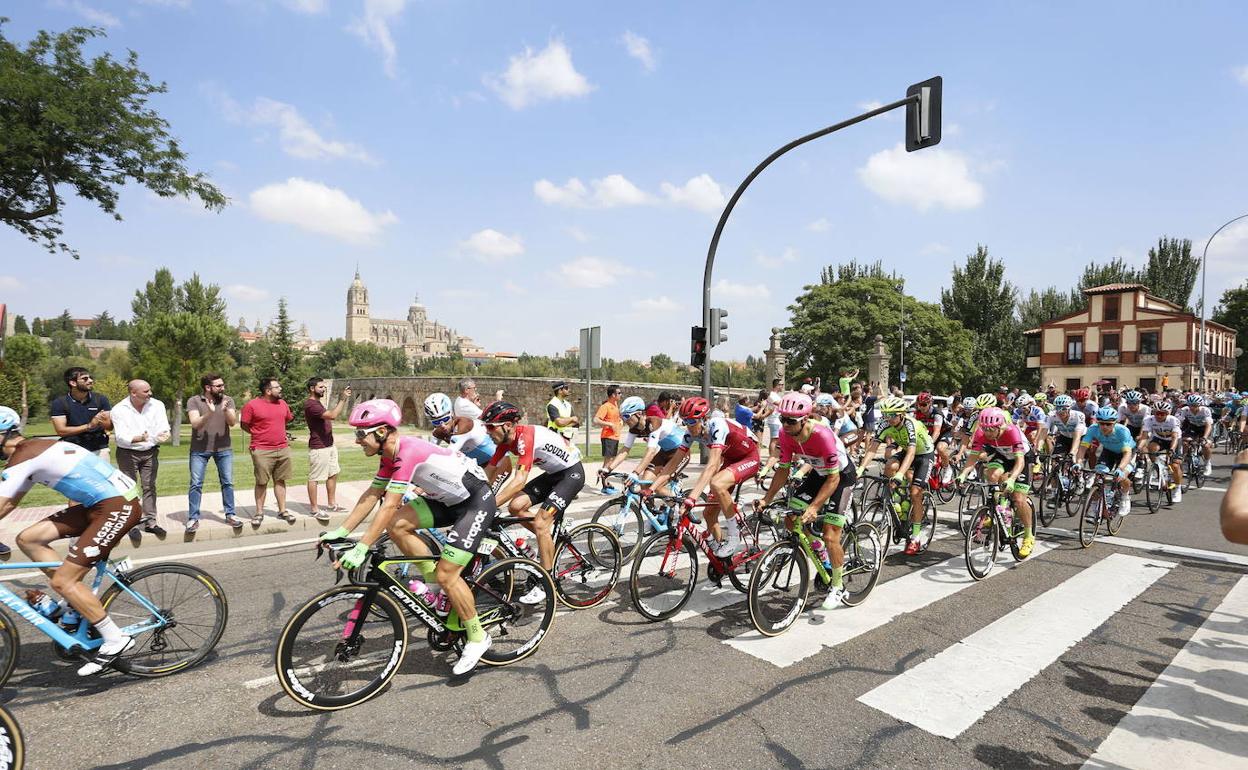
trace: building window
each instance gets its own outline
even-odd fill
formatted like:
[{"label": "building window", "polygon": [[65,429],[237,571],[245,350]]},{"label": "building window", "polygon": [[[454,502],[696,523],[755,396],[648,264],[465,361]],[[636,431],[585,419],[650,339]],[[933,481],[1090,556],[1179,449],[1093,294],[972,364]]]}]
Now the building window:
[{"label": "building window", "polygon": [[1155,377],[1150,377],[1146,378],[1140,378],[1139,385],[1140,389],[1150,393],[1156,391],[1157,382]]},{"label": "building window", "polygon": [[1117,333],[1104,333],[1101,338],[1102,355],[1116,357],[1120,355],[1120,335]]},{"label": "building window", "polygon": [[1072,392],[1079,389],[1081,386],[1081,382],[1079,378],[1066,378],[1066,392]]},{"label": "building window", "polygon": [[1119,321],[1120,295],[1104,296],[1103,315],[1104,321]]},{"label": "building window", "polygon": [[1026,357],[1036,357],[1041,355],[1041,340],[1040,335],[1030,335],[1026,337]]},{"label": "building window", "polygon": [[1158,354],[1159,331],[1144,331],[1140,333],[1139,344],[1139,353],[1146,355],[1154,355]]},{"label": "building window", "polygon": [[1083,364],[1083,336],[1071,336],[1066,339],[1067,355],[1067,364]]}]

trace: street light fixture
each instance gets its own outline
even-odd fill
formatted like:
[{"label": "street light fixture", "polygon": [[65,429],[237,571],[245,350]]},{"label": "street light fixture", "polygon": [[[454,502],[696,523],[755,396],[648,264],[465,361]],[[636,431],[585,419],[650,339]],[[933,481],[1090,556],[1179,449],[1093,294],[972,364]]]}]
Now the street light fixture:
[{"label": "street light fixture", "polygon": [[1199,352],[1200,390],[1205,390],[1206,372],[1205,360],[1206,338],[1206,275],[1207,253],[1210,242],[1224,229],[1231,224],[1242,219],[1248,218],[1248,213],[1231,219],[1218,228],[1206,242],[1203,251],[1201,261],[1201,292],[1200,308],[1201,316]]}]

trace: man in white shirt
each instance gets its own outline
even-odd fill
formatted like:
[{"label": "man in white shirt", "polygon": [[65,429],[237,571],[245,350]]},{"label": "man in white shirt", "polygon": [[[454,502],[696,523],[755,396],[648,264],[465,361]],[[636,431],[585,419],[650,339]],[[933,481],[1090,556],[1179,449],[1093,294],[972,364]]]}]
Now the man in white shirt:
[{"label": "man in white shirt", "polygon": [[458,383],[459,395],[454,401],[452,413],[454,417],[467,417],[475,420],[479,419],[482,411],[475,381],[471,379],[463,379]]},{"label": "man in white shirt", "polygon": [[129,396],[114,405],[112,411],[114,435],[117,448],[117,464],[119,469],[128,476],[139,481],[142,492],[143,516],[138,525],[130,530],[130,538],[137,544],[141,539],[141,531],[149,532],[163,539],[167,532],[156,523],[156,484],[159,465],[159,445],[169,440],[171,432],[163,403],[151,397],[151,388],[148,382],[136,379],[128,382]]}]

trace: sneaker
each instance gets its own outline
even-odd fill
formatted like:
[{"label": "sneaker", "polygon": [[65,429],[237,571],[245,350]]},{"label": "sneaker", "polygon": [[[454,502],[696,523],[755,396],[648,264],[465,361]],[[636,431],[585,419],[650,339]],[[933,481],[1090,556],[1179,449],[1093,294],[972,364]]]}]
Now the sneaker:
[{"label": "sneaker", "polygon": [[545,590],[541,585],[536,585],[525,594],[519,598],[519,602],[526,605],[535,605],[544,602],[547,597]]},{"label": "sneaker", "polygon": [[1211,460],[1206,463],[1204,471],[1204,476],[1211,476],[1213,468]]},{"label": "sneaker", "polygon": [[1173,491],[1172,496],[1173,503],[1177,504],[1182,502],[1182,487],[1176,486]]},{"label": "sneaker", "polygon": [[1130,498],[1124,498],[1119,508],[1119,515],[1124,516],[1129,515],[1131,510],[1131,502]]},{"label": "sneaker", "polygon": [[123,636],[119,642],[113,645],[106,642],[100,647],[92,659],[77,670],[78,676],[90,676],[101,672],[110,667],[118,657],[134,647],[136,640],[130,636]]},{"label": "sneaker", "polygon": [[335,503],[335,504],[328,506],[327,510],[334,513],[342,512],[346,512],[348,509],[342,506]]},{"label": "sneaker", "polygon": [[1034,536],[1030,536],[1028,537],[1024,537],[1019,549],[1019,554],[1020,558],[1025,559],[1031,554],[1034,546]]},{"label": "sneaker", "polygon": [[487,635],[484,639],[478,642],[467,642],[459,659],[454,665],[452,669],[453,674],[457,676],[465,674],[474,668],[491,645],[492,641],[491,637]]},{"label": "sneaker", "polygon": [[328,523],[331,517],[329,511],[323,509],[321,510],[313,511],[312,514],[319,523]]},{"label": "sneaker", "polygon": [[0,556],[4,556],[11,553],[11,547],[4,543],[0,543]]},{"label": "sneaker", "polygon": [[610,486],[603,485],[600,491],[602,495],[610,496],[616,494],[616,489]]},{"label": "sneaker", "polygon": [[244,522],[235,515],[231,514],[225,516],[225,522],[233,528],[238,529],[243,528]]},{"label": "sneaker", "polygon": [[820,606],[820,610],[832,610],[837,608],[843,606],[845,597],[847,593],[843,586],[836,586],[831,589]]},{"label": "sneaker", "polygon": [[731,557],[738,551],[741,546],[742,542],[739,534],[735,528],[730,528],[730,532],[724,541],[715,551],[715,555],[721,559],[726,559]]},{"label": "sneaker", "polygon": [[187,522],[185,526],[185,532],[188,534],[194,534],[198,530],[200,523],[200,519],[192,519]]},{"label": "sneaker", "polygon": [[921,545],[918,540],[911,539],[907,539],[907,543],[904,552],[905,555],[916,555],[920,553],[921,549]]},{"label": "sneaker", "polygon": [[156,524],[151,524],[143,528],[144,532],[150,533],[162,539],[167,536],[167,531],[162,527]]}]

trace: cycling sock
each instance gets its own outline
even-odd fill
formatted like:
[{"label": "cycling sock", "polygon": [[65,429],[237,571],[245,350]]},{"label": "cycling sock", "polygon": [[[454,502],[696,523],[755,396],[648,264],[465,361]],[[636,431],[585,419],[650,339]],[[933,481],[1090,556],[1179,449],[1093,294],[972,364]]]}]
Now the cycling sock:
[{"label": "cycling sock", "polygon": [[911,523],[911,538],[917,538],[919,535],[922,527],[921,523]]},{"label": "cycling sock", "polygon": [[433,560],[422,560],[415,563],[417,568],[424,578],[430,578],[436,571],[436,566],[437,562]]},{"label": "cycling sock", "polygon": [[107,615],[103,620],[93,625],[105,643],[114,643],[122,640],[124,636],[114,621]]},{"label": "cycling sock", "polygon": [[842,587],[843,581],[843,567],[836,567],[834,566],[831,571],[831,583],[833,587]]},{"label": "cycling sock", "polygon": [[485,640],[485,634],[478,615],[473,615],[475,616],[463,622],[467,638],[469,642],[479,642]]}]

